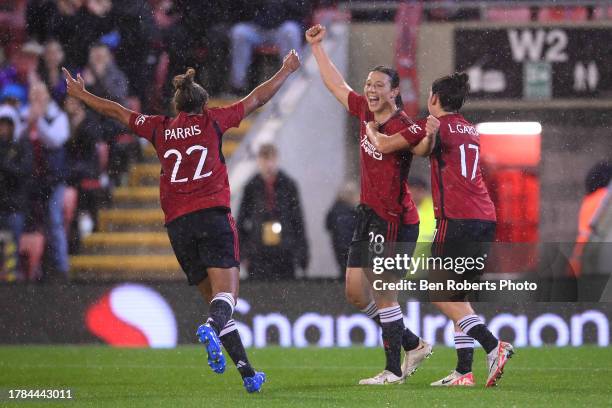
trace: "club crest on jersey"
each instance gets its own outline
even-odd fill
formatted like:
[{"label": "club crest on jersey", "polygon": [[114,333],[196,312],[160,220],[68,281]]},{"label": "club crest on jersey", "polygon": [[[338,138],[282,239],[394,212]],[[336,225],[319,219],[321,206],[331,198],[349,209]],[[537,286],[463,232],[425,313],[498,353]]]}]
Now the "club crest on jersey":
[{"label": "club crest on jersey", "polygon": [[136,125],[139,126],[143,125],[145,123],[147,116],[142,114],[138,116],[135,122]]},{"label": "club crest on jersey", "polygon": [[368,155],[377,160],[382,160],[383,158],[383,154],[376,149],[374,145],[370,142],[366,134],[362,135],[361,143],[360,144],[362,148]]},{"label": "club crest on jersey", "polygon": [[422,129],[419,125],[415,123],[416,124],[411,125],[408,129],[411,133],[416,134],[417,134],[422,131]]}]

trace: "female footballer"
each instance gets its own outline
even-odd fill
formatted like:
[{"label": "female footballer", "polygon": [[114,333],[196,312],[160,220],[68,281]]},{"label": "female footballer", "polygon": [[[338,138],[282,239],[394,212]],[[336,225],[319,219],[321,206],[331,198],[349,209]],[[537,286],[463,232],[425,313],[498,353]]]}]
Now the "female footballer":
[{"label": "female footballer", "polygon": [[[402,275],[392,272],[385,272],[381,275],[374,274],[372,269],[373,247],[383,244],[388,248],[399,242],[412,246],[406,251],[411,255],[418,236],[418,214],[407,187],[407,178],[413,154],[428,154],[433,147],[437,125],[435,118],[414,123],[402,110],[401,97],[399,93],[399,77],[395,70],[382,66],[374,68],[367,77],[364,88],[364,95],[359,95],[351,89],[325,52],[322,44],[326,31],[322,25],[315,25],[306,31],[306,40],[310,44],[324,83],[328,89],[349,112],[360,120],[361,127],[359,137],[361,177],[361,195],[357,213],[357,223],[349,250],[346,274],[346,295],[349,302],[359,308],[381,326],[386,359],[385,369],[374,377],[361,380],[360,384],[366,385],[403,383],[406,377],[412,374],[424,359],[431,354],[431,346],[426,343],[404,326],[402,312],[398,302],[398,292],[394,290],[372,290],[374,281],[382,278],[385,282],[398,282]],[[383,145],[372,145],[366,133],[375,131],[389,135],[400,134]],[[406,353],[405,362],[400,362],[402,346]]]},{"label": "female footballer", "polygon": [[293,50],[284,58],[282,67],[272,78],[259,86],[241,101],[222,108],[207,108],[208,95],[205,89],[194,81],[195,71],[189,68],[185,74],[176,76],[173,81],[175,91],[173,100],[176,116],[172,117],[160,115],[148,116],[129,110],[117,103],[97,97],[86,90],[80,74],[75,80],[67,70],[63,69],[66,78],[68,94],[84,102],[87,106],[101,114],[113,118],[153,144],[161,164],[160,185],[160,202],[165,215],[165,223],[172,247],[190,285],[196,285],[206,301],[210,302],[208,320],[197,329],[197,336],[206,348],[210,367],[217,373],[224,373],[225,361],[221,348],[222,344],[238,368],[247,392],[255,392],[260,390],[266,378],[264,372],[256,372],[250,364],[232,316],[238,295],[239,285],[239,246],[234,219],[230,211],[230,191],[227,170],[221,148],[223,133],[230,128],[237,127],[244,118],[270,100],[294,71],[300,67],[299,55]]},{"label": "female footballer", "polygon": [[[492,243],[495,239],[496,219],[495,208],[483,180],[479,159],[480,153],[479,136],[474,126],[459,113],[468,92],[468,74],[456,73],[433,81],[428,101],[428,111],[440,121],[439,138],[430,156],[432,193],[437,226],[431,253],[445,260],[461,258],[485,259]],[[435,294],[432,298],[434,304],[455,323],[455,343],[458,359],[456,369],[448,376],[431,384],[435,386],[473,386],[472,362],[475,338],[487,353],[488,376],[485,387],[494,386],[503,373],[504,366],[513,353],[513,345],[497,340],[466,300],[469,290],[448,290]],[[451,281],[477,282],[482,271],[477,268],[465,271],[435,269],[430,271],[430,278],[447,284]],[[370,133],[372,140],[385,139],[387,135]]]}]

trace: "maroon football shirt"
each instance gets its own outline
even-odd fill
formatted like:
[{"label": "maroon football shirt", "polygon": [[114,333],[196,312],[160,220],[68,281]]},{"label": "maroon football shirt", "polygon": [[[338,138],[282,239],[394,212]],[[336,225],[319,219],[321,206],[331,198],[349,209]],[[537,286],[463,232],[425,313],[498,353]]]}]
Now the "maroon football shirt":
[{"label": "maroon football shirt", "polygon": [[244,106],[240,102],[227,107],[206,109],[200,114],[189,114],[181,111],[175,118],[158,115],[150,116],[139,114],[131,114],[129,126],[133,132],[151,142],[154,146],[161,164],[160,185],[160,202],[165,215],[166,224],[183,215],[203,209],[214,207],[230,207],[230,190],[226,165],[222,152],[222,135],[228,129],[239,125],[244,116]]},{"label": "maroon football shirt", "polygon": [[[418,212],[408,189],[407,179],[413,155],[408,151],[403,151],[384,154],[378,151],[370,142],[367,136],[364,122],[374,121],[374,114],[370,111],[365,97],[354,92],[350,92],[348,97],[349,113],[360,119],[360,145],[361,191],[360,202],[372,208],[378,216],[390,222],[401,222],[405,224],[414,224],[419,221]],[[424,126],[410,120],[403,111],[398,111],[385,123],[380,126],[379,132],[389,135],[400,133],[412,145],[417,144],[425,135]]]},{"label": "maroon football shirt", "polygon": [[474,126],[460,114],[449,114],[439,118],[440,122],[439,137],[436,148],[430,157],[431,167],[431,180],[434,209],[436,218],[467,219],[495,221],[496,217],[494,205],[490,198],[482,176],[480,164],[480,153],[479,136]]}]

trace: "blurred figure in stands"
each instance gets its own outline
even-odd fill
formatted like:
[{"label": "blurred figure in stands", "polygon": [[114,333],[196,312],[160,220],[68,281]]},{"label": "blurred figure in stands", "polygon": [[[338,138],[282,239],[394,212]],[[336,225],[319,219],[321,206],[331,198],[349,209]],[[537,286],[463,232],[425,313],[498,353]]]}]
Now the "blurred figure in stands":
[{"label": "blurred figure in stands", "polygon": [[420,223],[419,224],[419,234],[417,242],[425,242],[431,244],[435,233],[436,225],[432,196],[427,184],[424,180],[418,177],[410,176],[408,179],[409,189],[419,214]]},{"label": "blurred figure in stands", "polygon": [[54,101],[60,105],[63,105],[66,94],[66,84],[61,71],[61,67],[64,60],[64,52],[60,43],[56,40],[50,40],[45,43],[43,55],[38,67],[38,76],[46,85],[49,90]]},{"label": "blurred figure in stands", "polygon": [[68,117],[51,98],[45,85],[41,82],[36,82],[30,86],[29,101],[29,106],[24,109],[23,115],[26,122],[25,136],[32,142],[34,156],[33,175],[36,180],[36,187],[33,198],[43,206],[45,214],[46,236],[50,253],[51,267],[63,277],[67,277],[69,269],[68,249],[64,225],[64,216],[63,211],[66,174],[67,170],[64,144],[68,139],[70,131]]},{"label": "blurred figure in stands", "polygon": [[14,266],[12,270],[13,276],[3,277],[8,280],[14,280],[19,277],[14,275],[18,268],[18,259],[19,241],[24,228],[24,219],[27,208],[28,198],[28,190],[31,186],[32,164],[32,149],[28,139],[24,138],[17,139],[15,133],[15,122],[19,120],[16,111],[8,105],[2,105],[0,111],[0,230],[7,230],[11,233],[15,249]]},{"label": "blurred figure in stands", "polygon": [[264,144],[259,151],[257,161],[260,172],[252,178],[245,187],[237,223],[242,250],[242,259],[246,262],[250,278],[265,280],[294,279],[296,266],[304,270],[308,267],[309,253],[298,189],[295,182],[291,178],[278,168],[278,152],[273,144]]},{"label": "blurred figure in stands", "polygon": [[241,95],[247,92],[247,72],[252,60],[253,50],[257,47],[264,45],[276,46],[279,50],[279,55],[284,55],[292,49],[300,50],[302,42],[303,22],[309,13],[310,5],[308,0],[256,0],[244,4],[245,8],[252,10],[252,16],[250,20],[241,22],[232,27],[230,36],[232,61],[230,83],[233,93]]},{"label": "blurred figure in stands", "polygon": [[592,222],[610,189],[610,182],[612,178],[612,162],[605,160],[598,163],[590,169],[585,180],[586,194],[582,202],[578,218],[578,232],[576,240],[576,244],[570,261],[574,276],[580,276],[582,269],[582,264],[581,259],[584,248],[584,244],[588,243],[592,232]]},{"label": "blurred figure in stands", "polygon": [[328,212],[326,218],[326,228],[329,232],[331,237],[333,249],[338,267],[340,272],[339,277],[343,280],[345,274],[349,247],[351,242],[356,221],[356,207],[359,203],[359,190],[354,182],[347,182],[342,187],[335,202]]},{"label": "blurred figure in stands", "polygon": [[98,147],[101,137],[101,128],[100,124],[92,112],[85,109],[84,105],[76,98],[68,97],[65,102],[65,109],[69,117],[71,133],[70,138],[66,144],[67,161],[69,170],[67,181],[68,186],[65,198],[71,202],[64,206],[68,219],[64,221],[67,228],[71,252],[77,252],[79,247],[79,231],[74,222],[77,210],[84,210],[92,220],[95,228],[99,206],[103,201],[103,192],[100,180],[101,173]]},{"label": "blurred figure in stands", "polygon": [[[199,73],[202,84],[212,96],[224,92],[227,82],[227,73],[229,69],[229,35],[230,27],[243,19],[245,11],[248,7],[246,1],[202,0],[168,0],[161,2],[160,7],[165,7],[165,12],[162,18],[172,22],[166,26],[163,31],[164,42],[169,58],[168,77],[171,78],[175,75],[183,72],[185,66],[194,66]],[[169,85],[166,90],[167,95],[172,93]]]},{"label": "blurred figure in stands", "polygon": [[114,62],[114,58],[107,45],[100,43],[96,43],[90,48],[89,60],[88,64],[84,70],[82,75],[88,88],[94,95],[124,104],[128,95],[128,83],[125,75]]}]

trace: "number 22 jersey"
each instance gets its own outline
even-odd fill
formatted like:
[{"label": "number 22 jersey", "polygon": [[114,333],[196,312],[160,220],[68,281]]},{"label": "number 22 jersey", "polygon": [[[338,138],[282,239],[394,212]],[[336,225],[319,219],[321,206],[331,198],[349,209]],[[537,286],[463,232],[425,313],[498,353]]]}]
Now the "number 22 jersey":
[{"label": "number 22 jersey", "polygon": [[206,109],[199,114],[192,114],[181,112],[175,117],[156,115],[149,116],[135,113],[130,116],[129,126],[132,131],[152,143],[161,164],[160,185],[160,203],[165,215],[166,224],[183,215],[203,209],[215,207],[230,207],[230,190],[227,169],[222,151],[222,136],[225,131],[233,127],[238,127],[244,116],[244,106],[240,102],[227,107]]},{"label": "number 22 jersey", "polygon": [[454,113],[439,117],[440,122],[439,135],[434,151],[430,157],[431,169],[431,183],[435,217],[439,219],[462,219],[496,221],[495,208],[484,182],[480,165],[480,149],[479,136],[474,126],[460,114]]}]

